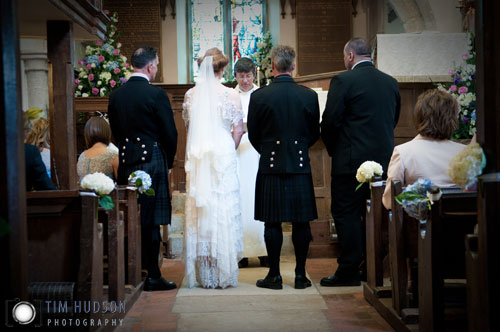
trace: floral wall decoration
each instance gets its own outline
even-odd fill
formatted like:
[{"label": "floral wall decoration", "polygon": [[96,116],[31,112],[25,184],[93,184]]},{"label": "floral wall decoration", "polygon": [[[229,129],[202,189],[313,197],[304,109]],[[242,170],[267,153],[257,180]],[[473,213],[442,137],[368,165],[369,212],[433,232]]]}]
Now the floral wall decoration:
[{"label": "floral wall decoration", "polygon": [[122,45],[118,40],[120,34],[117,30],[118,16],[116,11],[111,18],[111,21],[107,28],[107,33],[104,41],[97,41],[87,46],[85,52],[86,56],[78,61],[78,65],[74,68],[78,74],[74,81],[75,85],[75,97],[81,97],[98,96],[102,97],[107,96],[114,90],[126,82],[131,74],[132,67],[127,62],[127,58],[122,54],[120,49]]},{"label": "floral wall decoration", "polygon": [[453,81],[446,84],[438,84],[438,88],[449,93],[458,100],[459,108],[459,125],[457,129],[452,135],[452,139],[469,139],[476,133],[476,105],[475,82],[476,69],[475,62],[474,34],[469,33],[468,52],[462,55],[463,62],[449,71]]}]

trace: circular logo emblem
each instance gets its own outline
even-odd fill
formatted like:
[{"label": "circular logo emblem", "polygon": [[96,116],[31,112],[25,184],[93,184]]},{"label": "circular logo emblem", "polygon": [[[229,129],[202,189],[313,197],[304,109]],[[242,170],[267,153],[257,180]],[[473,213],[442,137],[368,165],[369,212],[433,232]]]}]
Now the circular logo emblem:
[{"label": "circular logo emblem", "polygon": [[18,303],[13,307],[12,311],[12,315],[15,321],[20,324],[25,325],[31,323],[34,319],[36,315],[36,311],[34,306],[31,303],[24,301]]}]

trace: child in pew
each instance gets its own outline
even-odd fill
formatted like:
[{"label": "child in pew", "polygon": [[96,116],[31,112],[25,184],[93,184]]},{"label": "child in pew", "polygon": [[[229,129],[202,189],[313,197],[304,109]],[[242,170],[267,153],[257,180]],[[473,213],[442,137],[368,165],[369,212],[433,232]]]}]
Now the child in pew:
[{"label": "child in pew", "polygon": [[87,122],[84,129],[84,135],[87,148],[78,158],[77,167],[77,171],[80,181],[85,175],[97,172],[103,173],[115,180],[117,179],[118,163],[118,153],[108,147],[111,139],[111,130],[107,121],[101,117],[92,117]]},{"label": "child in pew", "polygon": [[417,179],[422,177],[428,179],[440,187],[450,187],[455,185],[446,173],[451,159],[461,151],[466,146],[449,140],[458,125],[458,104],[455,98],[446,92],[436,89],[431,89],[421,94],[418,98],[413,114],[413,121],[418,134],[413,140],[395,147],[387,171],[387,182],[382,201],[386,209],[391,209],[391,180],[400,180],[403,186],[414,183]]}]

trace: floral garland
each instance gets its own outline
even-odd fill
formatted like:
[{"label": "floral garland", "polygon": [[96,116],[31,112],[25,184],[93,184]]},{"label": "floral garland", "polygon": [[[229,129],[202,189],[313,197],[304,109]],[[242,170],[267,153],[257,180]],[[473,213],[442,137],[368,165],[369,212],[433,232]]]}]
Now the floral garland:
[{"label": "floral garland", "polygon": [[273,46],[270,32],[266,32],[263,37],[257,37],[257,52],[256,52],[250,56],[255,62],[258,68],[258,79],[261,86],[266,85],[267,81],[273,77],[273,73],[271,63],[271,51]]},{"label": "floral garland", "polygon": [[74,80],[75,86],[75,97],[103,96],[108,96],[111,92],[126,82],[130,76],[132,68],[127,62],[127,58],[121,54],[121,43],[117,41],[119,34],[117,30],[118,16],[116,11],[111,18],[111,22],[107,27],[107,34],[104,39],[104,43],[100,40],[87,46],[85,52],[87,56],[79,60],[75,69],[78,73],[78,77]]},{"label": "floral garland", "polygon": [[452,135],[452,139],[469,139],[476,133],[476,105],[475,82],[476,67],[475,62],[474,35],[470,32],[468,43],[468,51],[462,57],[463,63],[459,65],[455,65],[455,68],[449,71],[453,82],[437,85],[439,89],[447,92],[457,99],[459,106],[459,125],[457,129]]}]

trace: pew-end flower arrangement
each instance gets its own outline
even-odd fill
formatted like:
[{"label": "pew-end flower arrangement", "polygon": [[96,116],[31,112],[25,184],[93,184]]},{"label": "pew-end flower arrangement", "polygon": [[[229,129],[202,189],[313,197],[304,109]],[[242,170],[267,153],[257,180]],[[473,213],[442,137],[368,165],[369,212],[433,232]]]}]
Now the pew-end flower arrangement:
[{"label": "pew-end flower arrangement", "polygon": [[405,187],[402,193],[395,197],[396,202],[403,206],[403,208],[408,215],[419,220],[423,220],[427,219],[433,203],[441,198],[442,193],[438,186],[434,184],[429,180],[425,178],[419,178],[416,182]]},{"label": "pew-end flower arrangement", "polygon": [[135,186],[140,194],[144,194],[148,196],[152,196],[156,195],[154,190],[151,186],[152,184],[152,180],[149,174],[141,170],[138,170],[131,173],[128,179],[129,184]]},{"label": "pew-end flower arrangement", "polygon": [[457,155],[451,160],[447,173],[455,184],[467,191],[470,190],[475,190],[477,185],[477,177],[482,174],[483,169],[486,165],[486,158],[482,149],[478,143],[473,143],[468,145]]},{"label": "pew-end flower arrangement", "polygon": [[355,188],[356,192],[364,183],[368,183],[369,186],[373,179],[373,178],[377,176],[382,176],[383,172],[383,170],[382,166],[378,163],[374,161],[365,161],[365,162],[361,164],[357,171],[356,176],[357,181],[361,183]]},{"label": "pew-end flower arrangement", "polygon": [[111,18],[111,22],[107,27],[107,31],[104,42],[99,40],[86,46],[85,57],[79,60],[75,69],[78,73],[78,77],[74,80],[75,88],[75,97],[101,96],[100,97],[108,96],[116,89],[120,86],[126,83],[131,74],[132,67],[127,62],[127,58],[121,54],[121,48],[122,44],[118,41],[119,33],[117,30],[118,16],[116,11]]},{"label": "pew-end flower arrangement", "polygon": [[82,178],[81,187],[84,189],[88,189],[94,191],[99,197],[99,205],[105,209],[110,210],[114,208],[114,204],[112,199],[109,195],[115,188],[115,183],[111,178],[100,172],[89,174]]}]

